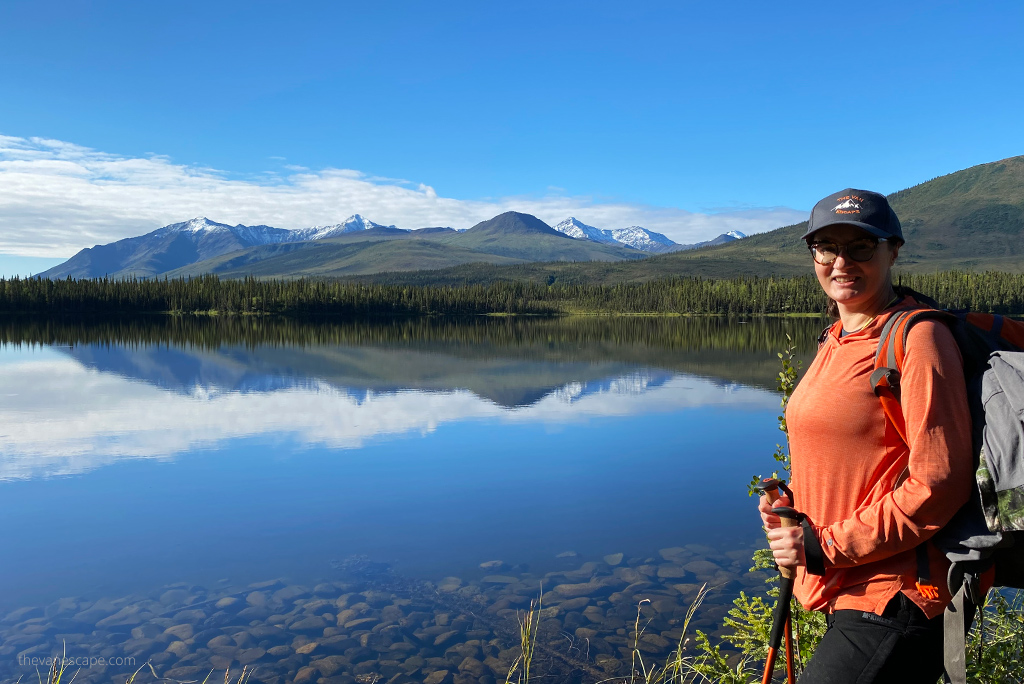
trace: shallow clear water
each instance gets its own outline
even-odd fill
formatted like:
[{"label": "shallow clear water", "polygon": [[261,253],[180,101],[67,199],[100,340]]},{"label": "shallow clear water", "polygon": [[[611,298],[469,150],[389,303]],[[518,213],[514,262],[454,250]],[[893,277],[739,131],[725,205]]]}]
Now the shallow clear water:
[{"label": "shallow clear water", "polygon": [[771,389],[779,349],[787,331],[804,340],[817,325],[795,321],[679,321],[642,324],[495,323],[428,328],[365,327],[340,334],[328,324],[310,330],[130,331],[73,326],[9,332],[0,353],[0,541],[8,552],[0,560],[3,610],[46,605],[69,595],[79,602],[161,593],[163,586],[182,582],[211,592],[275,578],[305,586],[339,579],[338,562],[356,556],[388,564],[397,577],[438,582],[453,576],[472,583],[500,568],[520,578],[536,578],[622,552],[622,566],[640,566],[669,546],[748,552],[758,541],[758,521],[745,486],[753,473],[772,471],[779,397]]}]

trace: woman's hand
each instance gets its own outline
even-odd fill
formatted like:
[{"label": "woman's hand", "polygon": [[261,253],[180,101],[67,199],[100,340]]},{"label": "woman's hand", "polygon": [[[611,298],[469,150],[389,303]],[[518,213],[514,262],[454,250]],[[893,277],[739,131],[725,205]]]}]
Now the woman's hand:
[{"label": "woman's hand", "polygon": [[779,517],[771,512],[772,508],[777,507],[791,507],[792,503],[787,495],[783,494],[773,503],[769,503],[766,495],[762,494],[760,498],[758,507],[762,520],[765,532],[781,527],[781,522]]},{"label": "woman's hand", "polygon": [[773,552],[774,560],[779,567],[794,567],[806,565],[803,537],[803,527],[798,526],[787,528],[779,527],[769,530],[767,534],[770,548]]},{"label": "woman's hand", "polygon": [[783,528],[779,517],[770,511],[775,507],[791,507],[791,501],[784,493],[773,503],[769,503],[766,495],[761,495],[758,507],[776,564],[780,567],[794,567],[806,564],[803,541],[803,531],[800,526]]}]

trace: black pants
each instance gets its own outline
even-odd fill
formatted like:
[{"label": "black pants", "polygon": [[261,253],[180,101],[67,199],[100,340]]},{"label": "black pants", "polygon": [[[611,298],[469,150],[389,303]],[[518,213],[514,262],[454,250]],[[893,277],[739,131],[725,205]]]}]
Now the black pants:
[{"label": "black pants", "polygon": [[935,684],[943,674],[943,615],[928,619],[912,601],[900,592],[886,607],[882,616],[855,610],[840,610],[827,616],[827,630],[799,680],[799,684]]}]

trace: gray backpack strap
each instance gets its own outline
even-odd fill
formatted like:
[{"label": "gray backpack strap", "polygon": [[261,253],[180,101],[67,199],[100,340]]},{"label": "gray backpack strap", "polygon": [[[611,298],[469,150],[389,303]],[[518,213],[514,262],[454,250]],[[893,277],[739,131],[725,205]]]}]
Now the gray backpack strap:
[{"label": "gray backpack strap", "polygon": [[[959,587],[944,611],[943,620],[943,662],[945,675],[944,680],[947,684],[967,684],[966,669],[966,636],[972,623],[976,606],[980,604],[979,589],[979,579],[977,575],[968,573],[962,575]],[[949,583],[953,584],[954,575],[959,574],[958,567],[955,563],[950,569]]]},{"label": "gray backpack strap", "polygon": [[967,684],[966,673],[966,640],[964,624],[965,600],[967,591],[965,583],[955,595],[945,609],[943,617],[943,655],[945,675],[945,681],[949,684]]}]

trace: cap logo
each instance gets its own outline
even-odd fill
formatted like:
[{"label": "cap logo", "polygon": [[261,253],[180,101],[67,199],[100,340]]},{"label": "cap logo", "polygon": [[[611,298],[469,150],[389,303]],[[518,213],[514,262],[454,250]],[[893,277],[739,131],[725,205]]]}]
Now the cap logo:
[{"label": "cap logo", "polygon": [[834,213],[839,214],[849,214],[860,213],[861,206],[858,202],[862,201],[860,197],[849,195],[837,199],[840,201],[831,211]]}]

